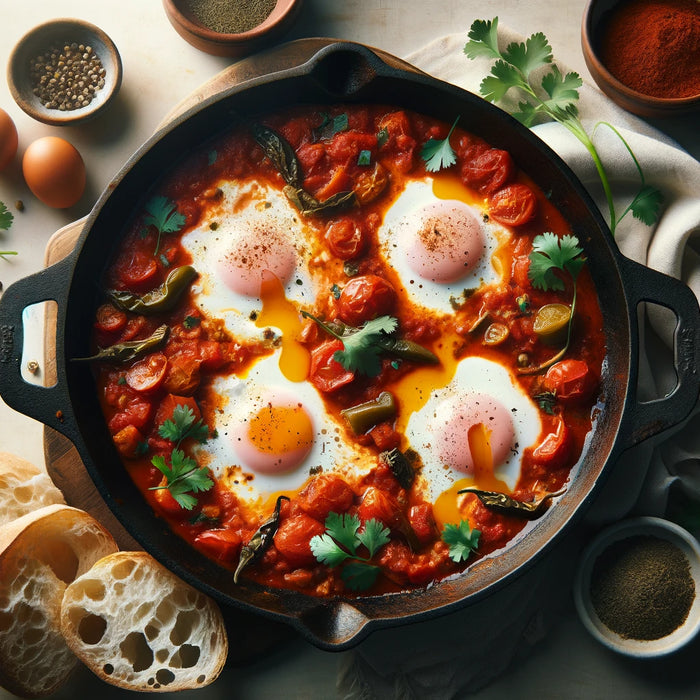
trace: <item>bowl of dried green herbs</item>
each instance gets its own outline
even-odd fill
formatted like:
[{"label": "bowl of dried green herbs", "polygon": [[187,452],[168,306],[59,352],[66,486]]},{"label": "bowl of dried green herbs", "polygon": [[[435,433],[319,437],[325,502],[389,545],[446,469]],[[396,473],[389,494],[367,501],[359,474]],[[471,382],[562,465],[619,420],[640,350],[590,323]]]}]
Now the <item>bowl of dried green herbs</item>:
[{"label": "bowl of dried green herbs", "polygon": [[634,657],[652,657],[666,655],[676,651],[693,639],[700,628],[700,545],[694,536],[671,521],[653,517],[639,517],[621,521],[601,531],[584,551],[577,572],[574,589],[574,602],[583,624],[592,635],[607,647],[619,653]]}]

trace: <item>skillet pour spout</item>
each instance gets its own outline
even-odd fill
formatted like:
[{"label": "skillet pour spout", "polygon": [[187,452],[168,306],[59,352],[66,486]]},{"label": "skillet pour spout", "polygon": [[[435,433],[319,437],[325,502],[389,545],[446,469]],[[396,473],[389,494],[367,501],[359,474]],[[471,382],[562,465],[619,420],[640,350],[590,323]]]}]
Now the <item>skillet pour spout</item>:
[{"label": "skillet pour spout", "polygon": [[[530,567],[578,521],[601,488],[621,452],[682,422],[696,405],[700,388],[700,314],[695,296],[685,284],[622,257],[593,201],[567,165],[533,133],[500,109],[470,93],[424,74],[392,56],[355,43],[301,39],[235,65],[215,81],[217,92],[172,120],[134,154],[101,196],[87,220],[76,249],[64,261],[10,286],[0,300],[0,393],[8,405],[46,424],[71,440],[100,495],[127,531],[162,564],[222,603],[289,623],[319,648],[338,650],[351,647],[376,628],[403,624],[450,612],[487,596]],[[439,581],[425,590],[324,600],[293,591],[267,588],[245,581],[235,586],[232,573],[187,546],[155,515],[126,474],[103,419],[90,367],[69,359],[89,356],[92,319],[100,300],[95,290],[122,233],[124,216],[144,195],[144,183],[156,182],[187,153],[230,125],[234,115],[253,115],[298,103],[333,105],[340,102],[390,104],[452,122],[459,113],[461,127],[507,152],[565,214],[586,252],[603,315],[607,355],[601,380],[603,401],[565,494],[540,519],[531,522],[508,547],[473,563],[464,574]],[[668,396],[645,404],[637,395],[639,336],[637,306],[646,300],[672,309],[677,319],[674,354],[678,384]],[[20,369],[24,332],[21,313],[28,305],[51,299],[57,303],[55,387],[39,387],[23,381]]]}]

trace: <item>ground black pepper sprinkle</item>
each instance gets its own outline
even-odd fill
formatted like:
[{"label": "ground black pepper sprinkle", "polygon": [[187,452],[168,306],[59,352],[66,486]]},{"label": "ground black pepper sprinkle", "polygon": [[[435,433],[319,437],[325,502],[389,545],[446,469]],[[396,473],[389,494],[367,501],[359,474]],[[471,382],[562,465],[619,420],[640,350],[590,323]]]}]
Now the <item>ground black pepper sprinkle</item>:
[{"label": "ground black pepper sprinkle", "polygon": [[100,59],[91,46],[72,42],[52,47],[40,55],[30,60],[30,75],[33,85],[33,92],[45,107],[62,111],[69,111],[88,106],[98,91],[104,87],[106,72]]},{"label": "ground black pepper sprinkle", "polygon": [[193,14],[202,25],[211,30],[222,33],[233,34],[241,33],[251,30],[263,22],[271,13],[277,4],[277,0],[187,0],[187,4]]},{"label": "ground black pepper sprinkle", "polygon": [[695,587],[687,557],[677,546],[667,540],[649,535],[638,535],[615,542],[599,556],[594,565],[591,577],[591,600],[601,622],[622,637],[640,640],[655,640],[669,635],[685,621],[695,597]]}]

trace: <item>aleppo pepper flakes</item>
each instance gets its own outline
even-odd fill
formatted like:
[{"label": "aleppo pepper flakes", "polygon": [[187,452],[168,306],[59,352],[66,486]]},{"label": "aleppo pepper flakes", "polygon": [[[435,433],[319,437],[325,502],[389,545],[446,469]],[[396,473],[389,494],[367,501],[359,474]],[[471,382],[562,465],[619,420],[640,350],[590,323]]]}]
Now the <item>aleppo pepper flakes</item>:
[{"label": "aleppo pepper flakes", "polygon": [[681,626],[687,617],[695,597],[695,587],[687,557],[676,545],[664,539],[649,535],[637,535],[615,542],[602,553],[594,564],[591,579],[591,600],[600,620],[611,630],[624,638],[640,640],[653,640],[665,637]]}]

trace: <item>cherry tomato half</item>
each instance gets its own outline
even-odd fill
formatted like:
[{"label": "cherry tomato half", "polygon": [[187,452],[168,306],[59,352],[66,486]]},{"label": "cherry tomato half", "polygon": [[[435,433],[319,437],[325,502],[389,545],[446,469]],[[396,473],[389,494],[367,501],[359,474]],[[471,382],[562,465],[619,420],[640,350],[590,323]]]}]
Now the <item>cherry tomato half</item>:
[{"label": "cherry tomato half", "polygon": [[335,353],[343,349],[343,343],[339,340],[332,340],[324,343],[312,350],[309,374],[309,381],[320,391],[328,393],[334,392],[354,380],[355,376],[354,372],[347,370],[333,358]]},{"label": "cherry tomato half", "polygon": [[572,445],[572,438],[569,430],[562,419],[559,417],[557,426],[554,432],[547,434],[543,440],[534,450],[532,455],[534,461],[553,469],[561,468],[566,462],[570,454]]},{"label": "cherry tomato half", "polygon": [[579,403],[589,398],[597,386],[597,381],[585,360],[567,359],[556,363],[548,370],[544,378],[545,389],[555,394],[558,400],[564,403]]},{"label": "cherry tomato half", "polygon": [[325,530],[324,524],[304,513],[300,513],[284,520],[281,524],[274,537],[274,543],[277,550],[291,565],[296,567],[309,565],[314,563],[315,559],[310,547],[310,541],[314,536],[323,534]]},{"label": "cherry tomato half", "polygon": [[520,226],[532,220],[537,212],[537,199],[532,189],[524,184],[516,183],[501,188],[489,197],[488,204],[489,216],[499,223],[510,226]]},{"label": "cherry tomato half", "polygon": [[392,285],[385,279],[376,275],[363,275],[352,278],[342,291],[338,300],[338,315],[344,322],[353,326],[358,326],[365,322],[392,311],[396,302],[396,293]]},{"label": "cherry tomato half", "polygon": [[126,373],[126,382],[133,389],[137,391],[146,393],[154,391],[161,386],[165,378],[168,365],[168,359],[163,353],[153,353],[136,362]]},{"label": "cherry tomato half", "polygon": [[492,148],[482,152],[472,159],[465,161],[461,171],[461,176],[464,184],[483,193],[493,193],[507,183],[513,176],[515,172],[515,166],[510,154],[506,151]]}]

